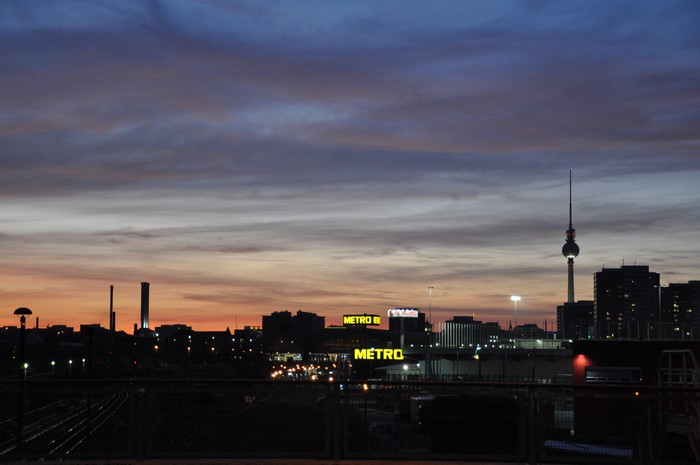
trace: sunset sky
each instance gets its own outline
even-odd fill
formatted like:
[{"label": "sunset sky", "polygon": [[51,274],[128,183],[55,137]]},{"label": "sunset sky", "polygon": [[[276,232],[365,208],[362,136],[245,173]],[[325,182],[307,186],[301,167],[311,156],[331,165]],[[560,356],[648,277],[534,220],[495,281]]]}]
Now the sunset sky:
[{"label": "sunset sky", "polygon": [[436,322],[462,314],[507,325],[514,314],[510,294],[519,294],[518,323],[556,321],[556,306],[566,300],[566,260],[561,253],[567,227],[569,168],[573,171],[574,224],[581,253],[576,260],[576,298],[593,299],[593,272],[635,262],[661,274],[662,284],[700,279],[700,2],[696,1],[439,1],[348,1],[34,1],[0,2],[0,325],[18,325],[13,309],[28,306],[43,326],[61,324],[108,323],[109,285],[113,285],[118,329],[131,332],[138,321],[141,281],[151,282],[151,326],[183,322],[200,331],[261,324],[261,315],[281,310],[316,312],[337,325],[345,313],[385,314],[393,306],[429,307],[428,287],[433,285],[432,306]]}]

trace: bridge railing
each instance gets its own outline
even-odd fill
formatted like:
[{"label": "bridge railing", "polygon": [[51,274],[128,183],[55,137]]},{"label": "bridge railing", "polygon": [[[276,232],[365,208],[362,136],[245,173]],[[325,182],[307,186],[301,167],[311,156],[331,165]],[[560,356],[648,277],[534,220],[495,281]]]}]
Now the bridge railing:
[{"label": "bridge railing", "polygon": [[37,380],[0,382],[0,461],[19,460],[105,459],[284,457],[288,458],[444,460],[579,463],[686,463],[700,460],[700,393],[697,389],[596,385],[565,385],[461,382],[392,382],[355,380],[343,382],[206,379],[113,379],[109,380]]}]

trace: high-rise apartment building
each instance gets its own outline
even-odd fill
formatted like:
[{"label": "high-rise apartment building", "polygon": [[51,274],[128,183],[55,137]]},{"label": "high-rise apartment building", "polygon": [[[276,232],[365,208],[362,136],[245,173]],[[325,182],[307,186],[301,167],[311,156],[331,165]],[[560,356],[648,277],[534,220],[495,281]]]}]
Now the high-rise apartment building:
[{"label": "high-rise apartment building", "polygon": [[649,266],[628,266],[624,265],[619,268],[605,268],[594,274],[594,311],[596,338],[619,338],[648,339],[658,337],[659,320],[659,273],[649,272]]},{"label": "high-rise apartment building", "polygon": [[700,281],[690,281],[686,283],[673,283],[661,288],[660,297],[660,306],[661,336],[667,339],[695,340],[700,339]]}]

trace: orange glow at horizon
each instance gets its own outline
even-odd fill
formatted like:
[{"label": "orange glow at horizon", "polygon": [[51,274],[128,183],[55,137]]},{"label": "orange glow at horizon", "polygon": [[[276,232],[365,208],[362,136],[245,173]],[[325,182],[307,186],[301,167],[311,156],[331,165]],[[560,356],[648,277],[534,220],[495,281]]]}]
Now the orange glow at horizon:
[{"label": "orange glow at horizon", "polygon": [[[363,298],[351,299],[337,306],[334,294],[311,299],[305,304],[291,300],[289,304],[279,303],[269,298],[256,299],[255,295],[244,295],[243,290],[230,286],[230,295],[220,295],[221,288],[201,284],[189,286],[180,282],[156,282],[150,279],[150,325],[152,330],[161,325],[184,324],[200,331],[234,329],[262,325],[262,316],[285,310],[295,313],[300,310],[317,314],[326,318],[326,325],[342,325],[344,314],[378,314],[383,316],[388,308],[407,306],[419,308],[427,314],[428,300],[419,291],[409,294],[405,300],[397,299],[397,305],[392,305],[389,300]],[[17,307],[26,306],[32,309],[33,315],[27,326],[33,328],[38,317],[40,328],[57,325],[73,326],[78,331],[80,324],[99,324],[104,328],[109,328],[109,297],[110,285],[114,286],[113,308],[116,314],[116,330],[131,333],[140,320],[140,278],[132,281],[118,281],[102,284],[95,281],[77,282],[58,277],[47,287],[37,280],[13,277],[6,280],[5,288],[15,290],[5,292],[5,312],[0,313],[0,326],[14,326],[18,324],[12,312]],[[506,302],[501,310],[461,310],[457,307],[464,300],[459,296],[433,294],[433,315],[436,323],[461,315],[473,316],[484,322],[497,321],[504,327],[508,327],[511,310]],[[545,318],[551,331],[554,327],[555,315],[550,311],[536,316],[523,310],[519,315],[530,316],[522,321],[542,325]],[[388,318],[382,318],[381,328],[388,329]],[[348,299],[340,291],[338,299]],[[427,301],[422,305],[416,305],[421,299]]]}]

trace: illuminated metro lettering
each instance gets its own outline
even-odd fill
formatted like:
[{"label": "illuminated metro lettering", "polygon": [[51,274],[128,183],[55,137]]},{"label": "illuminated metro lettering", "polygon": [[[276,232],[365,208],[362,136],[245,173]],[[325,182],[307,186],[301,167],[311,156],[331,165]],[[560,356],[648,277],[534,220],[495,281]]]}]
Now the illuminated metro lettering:
[{"label": "illuminated metro lettering", "polygon": [[384,348],[375,349],[354,349],[354,360],[403,360],[404,356],[402,350],[403,349],[382,349]]},{"label": "illuminated metro lettering", "polygon": [[381,318],[377,315],[343,315],[343,325],[368,325],[377,326],[381,324]]}]

